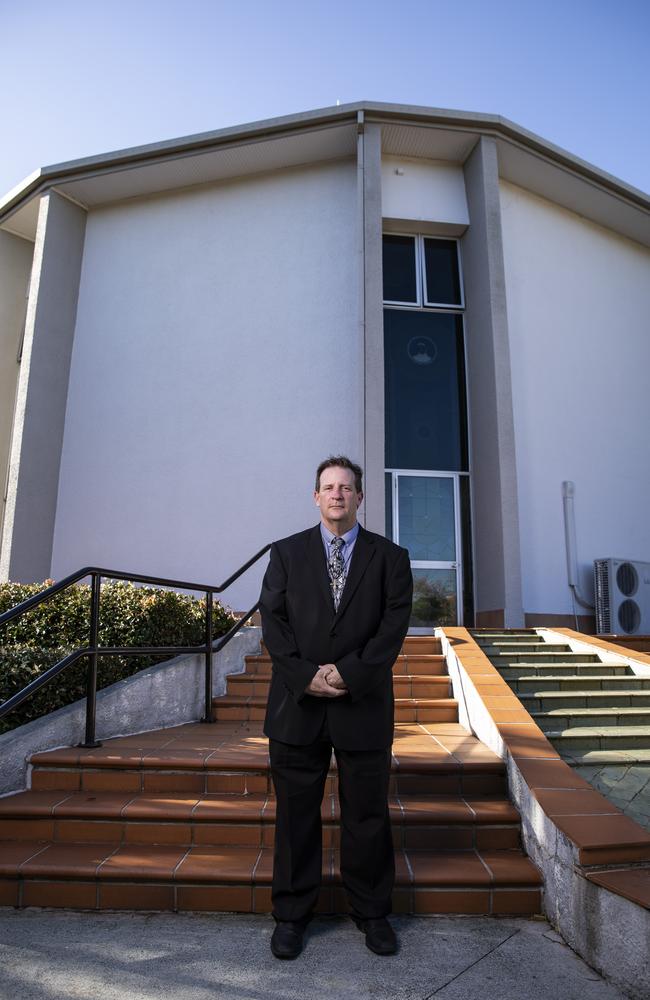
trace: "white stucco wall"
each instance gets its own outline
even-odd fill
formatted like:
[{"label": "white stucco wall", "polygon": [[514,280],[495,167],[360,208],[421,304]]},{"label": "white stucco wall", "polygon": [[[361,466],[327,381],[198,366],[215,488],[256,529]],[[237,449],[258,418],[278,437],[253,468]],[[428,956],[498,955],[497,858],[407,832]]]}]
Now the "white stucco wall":
[{"label": "white stucco wall", "polygon": [[[333,450],[360,456],[358,259],[355,163],[347,161],[280,172],[91,211],[88,218],[68,399],[55,532],[52,574],[56,578],[88,563],[217,584],[267,542],[317,522],[311,495],[315,465]],[[259,571],[233,587],[224,599],[239,610],[258,598]]]},{"label": "white stucco wall", "polygon": [[27,295],[34,247],[31,242],[0,229],[0,492],[0,539],[2,535],[2,525],[4,513],[4,491],[11,438],[12,422],[19,366],[17,361],[19,345],[25,319]]},{"label": "white stucco wall", "polygon": [[501,202],[511,362],[525,611],[536,613],[572,613],[567,581],[561,487],[563,479],[575,482],[576,533],[582,592],[593,596],[593,559],[608,556],[650,560],[650,518],[648,512],[650,477],[648,430],[650,423],[650,251],[509,183],[501,182]]},{"label": "white stucco wall", "polygon": [[447,163],[403,157],[382,156],[382,214],[384,218],[443,223],[466,226],[469,220],[462,167]]}]

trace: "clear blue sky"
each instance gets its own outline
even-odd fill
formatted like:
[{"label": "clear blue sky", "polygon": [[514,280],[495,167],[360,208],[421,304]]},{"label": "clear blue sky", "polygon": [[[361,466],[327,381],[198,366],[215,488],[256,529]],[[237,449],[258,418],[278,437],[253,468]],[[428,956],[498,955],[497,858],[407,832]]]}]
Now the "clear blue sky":
[{"label": "clear blue sky", "polygon": [[78,157],[280,115],[364,99],[498,113],[640,188],[650,192],[650,0],[367,0],[73,0],[0,0],[0,100],[2,145],[0,195],[38,167]]}]

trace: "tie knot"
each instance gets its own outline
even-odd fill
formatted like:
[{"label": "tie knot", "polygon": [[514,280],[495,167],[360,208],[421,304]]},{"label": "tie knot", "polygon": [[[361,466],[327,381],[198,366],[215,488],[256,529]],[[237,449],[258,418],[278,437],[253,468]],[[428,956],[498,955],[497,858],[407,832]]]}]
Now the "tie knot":
[{"label": "tie knot", "polygon": [[343,547],[344,543],[344,539],[338,536],[334,536],[336,537],[332,538],[330,543],[333,548],[335,552],[339,552],[342,547]]}]

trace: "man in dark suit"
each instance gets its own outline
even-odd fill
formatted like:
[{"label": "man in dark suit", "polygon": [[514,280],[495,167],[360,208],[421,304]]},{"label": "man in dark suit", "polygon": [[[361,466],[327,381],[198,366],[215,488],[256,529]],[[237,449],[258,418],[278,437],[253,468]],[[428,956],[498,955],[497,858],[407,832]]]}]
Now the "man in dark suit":
[{"label": "man in dark suit", "polygon": [[337,760],[341,825],[341,872],[354,920],[365,934],[367,947],[379,954],[392,954],[398,945],[388,920],[394,877],[394,857],[388,811],[388,788],[394,720],[392,668],[408,628],[412,598],[412,578],[407,550],[357,524],[357,510],[363,499],[361,468],[343,455],[327,459],[318,467],[314,497],[322,518],[319,525],[274,543],[262,588],[260,604],[264,641],[272,660],[272,675],[264,727],[270,742],[270,758],[277,805],[272,897],[275,928],[270,947],[277,958],[294,958],[301,952],[304,929],[317,900],[321,881],[321,803],[333,749]]}]

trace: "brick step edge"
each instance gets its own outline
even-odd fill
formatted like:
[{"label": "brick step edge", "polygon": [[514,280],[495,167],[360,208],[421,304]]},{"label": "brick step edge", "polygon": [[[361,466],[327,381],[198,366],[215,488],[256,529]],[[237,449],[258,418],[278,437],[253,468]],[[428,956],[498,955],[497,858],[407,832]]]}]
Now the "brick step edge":
[{"label": "brick step edge", "polygon": [[[95,911],[194,912],[271,914],[270,888],[254,885],[216,885],[121,882],[68,882],[25,880],[0,880],[0,907],[40,907]],[[393,914],[398,915],[419,915],[434,914],[532,917],[543,913],[540,887],[532,886],[483,888],[461,887],[398,887],[393,894]],[[349,911],[345,891],[340,887],[326,886],[321,892],[316,910],[319,915],[346,915]]]},{"label": "brick step edge", "polygon": [[[42,833],[39,844],[83,849],[99,842],[127,850],[148,848],[153,851],[170,847],[186,850],[219,849],[225,850],[235,847],[261,848],[271,849],[274,843],[275,822],[211,822],[165,823],[135,820],[92,820],[66,818],[56,821],[0,820],[0,865],[4,847],[18,838],[29,841],[39,836],[39,832],[30,828],[30,824],[47,828],[47,841]],[[431,850],[486,851],[522,849],[520,822],[482,824],[474,823],[409,824],[393,819],[391,823],[393,849],[412,851]],[[340,822],[332,819],[323,821],[323,845],[327,849],[340,847]],[[93,823],[100,829],[100,837],[89,837],[89,829]],[[5,824],[9,827],[6,838],[3,831]],[[77,833],[75,824],[83,828]]]}]

